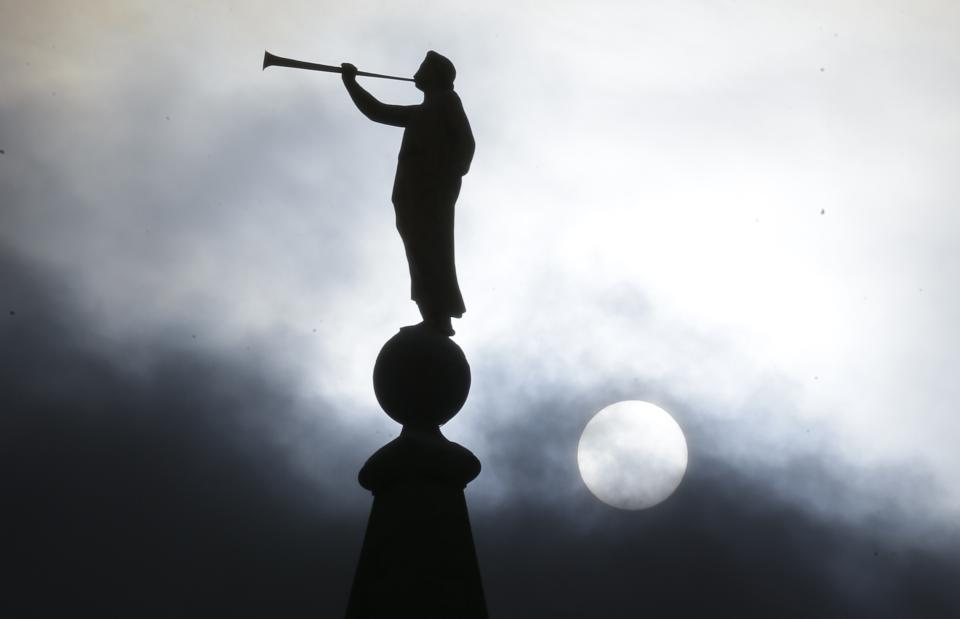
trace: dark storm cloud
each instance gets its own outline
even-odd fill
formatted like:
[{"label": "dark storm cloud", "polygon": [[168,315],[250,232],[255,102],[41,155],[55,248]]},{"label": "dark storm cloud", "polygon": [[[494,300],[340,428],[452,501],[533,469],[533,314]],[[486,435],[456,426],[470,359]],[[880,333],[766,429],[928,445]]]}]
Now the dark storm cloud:
[{"label": "dark storm cloud", "polygon": [[[290,413],[304,406],[272,367],[269,347],[240,356],[170,343],[179,339],[146,333],[139,341],[112,342],[97,335],[94,318],[78,309],[64,279],[5,252],[1,269],[3,315],[0,330],[0,444],[5,541],[2,565],[12,576],[0,607],[2,616],[204,617],[213,616],[333,617],[342,615],[370,501],[355,485],[355,473],[368,451],[330,416],[320,414],[311,424]],[[489,501],[482,490],[468,490],[480,561],[493,618],[506,619],[537,617],[945,617],[960,611],[952,580],[960,567],[955,539],[940,531],[913,526],[895,504],[866,522],[830,519],[777,493],[777,484],[815,485],[822,496],[870,495],[844,481],[844,472],[819,461],[792,462],[786,471],[746,471],[715,456],[692,456],[687,478],[673,497],[649,512],[621,512],[598,503],[577,480],[573,454],[582,421],[562,411],[596,409],[590,398],[571,396],[537,403],[516,397],[521,413],[511,432],[489,437],[483,475],[508,488],[504,502]],[[273,435],[279,425],[316,443],[319,483],[300,474]],[[713,428],[687,427],[692,454],[703,453]]]},{"label": "dark storm cloud", "polygon": [[[949,617],[960,613],[960,596],[952,584],[960,570],[960,538],[931,515],[917,511],[934,488],[922,475],[898,470],[861,471],[830,458],[791,458],[782,466],[746,464],[710,448],[721,428],[716,424],[686,427],[691,457],[686,477],[672,497],[653,509],[639,512],[619,511],[599,503],[579,481],[573,456],[580,430],[560,411],[571,406],[590,411],[592,402],[557,399],[526,411],[532,418],[515,432],[487,438],[497,448],[484,459],[485,473],[512,487],[507,499],[495,506],[473,503],[473,519],[492,616],[508,619],[527,617],[799,617]],[[915,490],[886,498],[893,486],[912,484]],[[913,494],[918,500],[912,505],[900,500]]]},{"label": "dark storm cloud", "polygon": [[[317,616],[329,616],[342,610],[367,508],[362,493],[337,497],[336,486],[351,485],[363,453],[349,446],[349,438],[320,410],[315,423],[298,422],[290,413],[295,407],[279,378],[270,375],[256,355],[233,360],[206,351],[166,344],[158,337],[117,344],[96,336],[89,321],[77,309],[63,281],[5,252],[0,263],[3,311],[0,327],[0,441],[4,534],[2,563],[8,576],[0,603],[3,617],[47,617],[294,616],[308,608]],[[314,440],[327,475],[343,478],[329,489],[295,474],[288,455],[271,437],[281,424]],[[145,360],[126,356],[146,346]],[[344,459],[350,472],[336,472]]]},{"label": "dark storm cloud", "polygon": [[737,471],[713,463],[709,470],[693,471],[670,500],[646,512],[614,512],[585,495],[562,511],[534,501],[473,519],[492,616],[508,619],[527,617],[681,618],[694,617],[922,617],[932,619],[953,616],[960,610],[960,601],[953,584],[960,565],[955,546],[938,551],[922,550],[886,538],[880,528],[839,525],[807,515],[801,508],[776,499],[766,488],[740,479]]},{"label": "dark storm cloud", "polygon": [[[960,613],[960,596],[951,585],[960,569],[960,539],[954,526],[925,509],[942,489],[916,462],[866,470],[827,442],[803,455],[753,453],[766,443],[753,437],[771,430],[756,427],[758,416],[719,418],[695,414],[692,403],[680,401],[660,385],[574,390],[555,384],[549,388],[512,391],[516,424],[494,424],[484,435],[483,474],[473,485],[472,514],[491,612],[494,617],[764,617],[948,617]],[[647,393],[676,415],[686,433],[691,458],[686,476],[674,496],[651,510],[636,512],[617,511],[598,502],[580,481],[575,458],[578,438],[591,413],[608,403],[639,394]],[[785,439],[821,432],[816,423],[780,422],[772,423]],[[474,368],[482,383],[509,385],[510,378],[492,368]],[[751,405],[774,410],[781,397],[758,397]]]}]

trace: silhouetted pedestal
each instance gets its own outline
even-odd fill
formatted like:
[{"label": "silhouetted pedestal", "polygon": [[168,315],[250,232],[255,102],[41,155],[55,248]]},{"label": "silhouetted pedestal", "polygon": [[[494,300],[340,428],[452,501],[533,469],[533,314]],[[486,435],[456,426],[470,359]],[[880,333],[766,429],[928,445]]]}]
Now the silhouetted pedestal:
[{"label": "silhouetted pedestal", "polygon": [[374,385],[377,397],[387,414],[404,426],[401,434],[370,457],[359,473],[359,483],[375,495],[347,610],[346,619],[371,619],[413,617],[420,619],[486,619],[487,613],[463,489],[480,473],[480,462],[469,450],[444,438],[438,426],[453,417],[465,402],[470,386],[470,368],[459,346],[427,327],[405,327],[383,346],[374,370]]}]

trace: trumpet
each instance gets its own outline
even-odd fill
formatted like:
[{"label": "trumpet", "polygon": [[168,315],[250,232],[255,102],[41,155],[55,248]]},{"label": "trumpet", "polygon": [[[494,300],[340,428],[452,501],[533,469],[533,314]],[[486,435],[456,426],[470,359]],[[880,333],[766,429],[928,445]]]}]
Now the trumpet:
[{"label": "trumpet", "polygon": [[[277,56],[265,50],[262,69],[264,70],[269,66],[279,66],[334,73],[342,73],[341,67],[301,61],[293,59]],[[356,75],[360,76],[415,82],[413,78],[400,77],[374,73],[362,71],[358,71]]]}]

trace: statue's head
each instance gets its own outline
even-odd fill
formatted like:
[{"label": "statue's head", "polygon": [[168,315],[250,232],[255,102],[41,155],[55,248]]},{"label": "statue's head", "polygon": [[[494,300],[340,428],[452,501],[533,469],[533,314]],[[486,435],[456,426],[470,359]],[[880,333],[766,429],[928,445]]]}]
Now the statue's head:
[{"label": "statue's head", "polygon": [[435,91],[452,90],[456,74],[455,67],[449,59],[431,50],[426,55],[414,77],[416,87],[422,91]]}]

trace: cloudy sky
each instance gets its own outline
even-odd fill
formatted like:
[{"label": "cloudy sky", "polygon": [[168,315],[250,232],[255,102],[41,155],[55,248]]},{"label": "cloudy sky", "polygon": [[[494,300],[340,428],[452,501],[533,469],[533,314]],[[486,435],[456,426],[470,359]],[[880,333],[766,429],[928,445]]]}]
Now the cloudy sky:
[{"label": "cloudy sky", "polygon": [[[0,456],[6,564],[17,571],[0,613],[12,617],[103,617],[339,616],[343,611],[371,500],[355,481],[365,459],[400,430],[378,409],[369,380],[378,348],[399,326],[418,321],[389,199],[400,130],[371,123],[355,110],[336,76],[260,66],[264,48],[284,56],[411,76],[428,48],[448,55],[458,67],[457,87],[477,138],[477,154],[457,207],[457,262],[468,313],[454,327],[474,370],[470,400],[443,432],[475,452],[485,469],[466,490],[491,617],[855,617],[943,617],[960,612],[955,580],[960,564],[960,381],[960,243],[960,7],[947,1],[486,2],[88,2],[0,0]],[[653,401],[672,413],[687,435],[690,467],[676,494],[652,510],[626,513],[596,501],[576,472],[576,445],[585,423],[601,408],[622,398]],[[365,80],[384,101],[417,103],[410,84]]]}]

